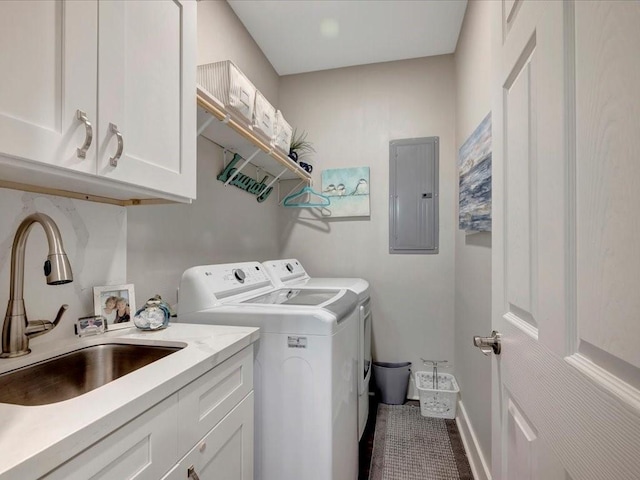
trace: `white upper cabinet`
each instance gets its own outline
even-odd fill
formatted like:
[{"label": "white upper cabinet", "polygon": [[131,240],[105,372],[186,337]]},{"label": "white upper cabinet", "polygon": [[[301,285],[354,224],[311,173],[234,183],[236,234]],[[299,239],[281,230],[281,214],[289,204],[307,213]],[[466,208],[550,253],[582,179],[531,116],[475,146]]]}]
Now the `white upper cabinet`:
[{"label": "white upper cabinet", "polygon": [[170,0],[151,2],[145,0],[113,1],[57,1],[44,2],[0,1],[0,72],[0,180],[123,200],[161,198],[188,202],[196,193],[196,6],[193,0]]},{"label": "white upper cabinet", "polygon": [[97,81],[97,3],[52,1],[40,2],[4,1],[0,3],[0,118],[0,152],[11,157],[36,161],[88,173],[95,173],[95,138],[84,159],[77,156],[77,149],[85,144],[87,128],[76,117],[76,110],[82,110],[95,123],[97,111],[96,97]]},{"label": "white upper cabinet", "polygon": [[[126,182],[134,182],[158,190],[195,198],[196,86],[196,9],[193,1],[173,1],[153,2],[142,0],[138,1],[99,1],[98,98],[99,109],[98,126],[98,174]],[[122,153],[115,167],[111,159],[118,153],[118,137],[111,125],[115,125],[122,136]]]}]

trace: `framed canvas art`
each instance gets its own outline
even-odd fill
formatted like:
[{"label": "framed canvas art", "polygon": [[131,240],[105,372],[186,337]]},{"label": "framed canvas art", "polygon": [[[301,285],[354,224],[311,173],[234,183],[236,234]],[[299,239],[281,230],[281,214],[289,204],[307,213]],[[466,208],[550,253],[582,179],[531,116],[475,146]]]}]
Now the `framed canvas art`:
[{"label": "framed canvas art", "polygon": [[331,212],[331,217],[351,217],[370,216],[370,193],[369,189],[370,181],[370,167],[355,167],[353,168],[327,169],[322,171],[322,194],[330,197],[331,203],[329,208]]},{"label": "framed canvas art", "polygon": [[459,180],[459,229],[469,232],[491,231],[491,113],[489,113],[460,148],[458,158]]}]

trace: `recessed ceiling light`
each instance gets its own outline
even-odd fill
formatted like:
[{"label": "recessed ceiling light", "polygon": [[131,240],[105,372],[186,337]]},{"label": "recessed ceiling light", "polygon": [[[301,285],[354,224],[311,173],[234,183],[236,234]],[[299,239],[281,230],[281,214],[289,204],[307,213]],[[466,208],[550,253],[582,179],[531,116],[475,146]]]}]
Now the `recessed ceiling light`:
[{"label": "recessed ceiling light", "polygon": [[322,20],[320,24],[320,31],[323,36],[329,38],[336,38],[339,34],[339,25],[336,19],[328,18]]}]

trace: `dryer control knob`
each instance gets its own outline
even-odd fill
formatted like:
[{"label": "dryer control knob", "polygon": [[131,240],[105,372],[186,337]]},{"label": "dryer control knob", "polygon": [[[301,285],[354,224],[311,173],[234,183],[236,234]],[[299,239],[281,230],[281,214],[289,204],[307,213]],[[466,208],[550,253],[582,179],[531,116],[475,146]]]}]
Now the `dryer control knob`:
[{"label": "dryer control knob", "polygon": [[289,263],[286,264],[286,268],[291,274],[293,271],[293,266]]},{"label": "dryer control knob", "polygon": [[235,269],[233,273],[234,273],[235,278],[241,283],[244,283],[246,276],[246,275],[243,270],[239,269]]}]

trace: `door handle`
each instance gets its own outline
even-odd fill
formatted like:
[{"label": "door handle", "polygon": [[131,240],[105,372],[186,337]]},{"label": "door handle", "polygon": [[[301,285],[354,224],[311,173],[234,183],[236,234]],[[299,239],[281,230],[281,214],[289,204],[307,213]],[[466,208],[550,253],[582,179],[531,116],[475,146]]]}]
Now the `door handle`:
[{"label": "door handle", "polygon": [[115,155],[109,159],[109,164],[114,167],[118,167],[118,162],[123,152],[123,137],[121,133],[116,125],[110,122],[109,127],[109,131],[117,137],[118,146]]},{"label": "door handle", "polygon": [[85,140],[83,145],[79,148],[77,148],[76,153],[78,157],[83,159],[86,158],[86,154],[92,142],[93,135],[93,131],[92,126],[87,117],[86,113],[78,109],[76,112],[76,118],[84,124],[85,128]]},{"label": "door handle", "polygon": [[501,352],[501,334],[494,330],[490,337],[486,337],[474,336],[473,341],[474,345],[480,349],[484,355],[489,355],[493,353],[498,356]]},{"label": "door handle", "polygon": [[188,469],[187,473],[188,477],[186,477],[190,480],[199,480],[199,476],[197,474],[193,465],[191,465]]}]

